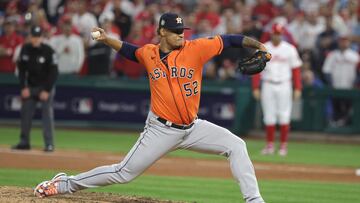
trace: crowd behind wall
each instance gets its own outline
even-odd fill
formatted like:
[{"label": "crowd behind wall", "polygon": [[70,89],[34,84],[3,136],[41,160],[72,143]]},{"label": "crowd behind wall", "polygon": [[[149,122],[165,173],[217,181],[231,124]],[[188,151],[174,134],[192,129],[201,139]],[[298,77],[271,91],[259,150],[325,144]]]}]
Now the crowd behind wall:
[{"label": "crowd behind wall", "polygon": [[[345,36],[351,43],[350,48],[359,53],[360,33],[360,2],[356,0],[221,0],[74,0],[1,0],[0,5],[0,72],[12,73],[17,71],[15,63],[22,43],[28,41],[30,25],[38,24],[44,29],[44,40],[56,50],[59,60],[59,70],[61,74],[96,75],[107,75],[111,77],[145,78],[145,69],[140,65],[124,59],[108,47],[91,39],[90,33],[91,27],[98,26],[104,28],[109,35],[140,46],[149,43],[157,43],[156,29],[159,17],[162,13],[169,11],[178,13],[184,17],[186,25],[192,29],[185,32],[185,38],[189,39],[220,34],[231,34],[240,33],[258,39],[263,42],[269,40],[270,36],[268,31],[273,23],[278,23],[286,28],[283,38],[296,46],[304,62],[302,69],[303,85],[320,87],[330,85],[331,81],[323,71],[323,63],[330,52],[338,48],[339,38]],[[236,71],[237,61],[249,55],[253,50],[234,49],[227,50],[206,65],[204,69],[204,78],[218,80],[228,80],[249,81],[249,77],[243,76]],[[356,72],[338,67],[343,72],[350,72],[343,75],[356,75],[354,82],[353,88],[360,88],[359,67]]]}]

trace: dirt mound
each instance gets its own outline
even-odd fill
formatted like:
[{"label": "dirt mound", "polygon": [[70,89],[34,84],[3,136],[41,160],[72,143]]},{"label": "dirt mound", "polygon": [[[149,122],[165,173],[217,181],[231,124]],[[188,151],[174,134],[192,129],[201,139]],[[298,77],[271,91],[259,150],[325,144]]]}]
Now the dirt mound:
[{"label": "dirt mound", "polygon": [[[41,203],[103,203],[108,202],[127,203],[176,203],[172,201],[162,201],[149,198],[124,196],[110,193],[83,192],[79,192],[69,195],[62,195],[41,199]],[[0,203],[29,203],[40,202],[40,199],[34,196],[31,188],[16,187],[10,186],[0,186]]]}]

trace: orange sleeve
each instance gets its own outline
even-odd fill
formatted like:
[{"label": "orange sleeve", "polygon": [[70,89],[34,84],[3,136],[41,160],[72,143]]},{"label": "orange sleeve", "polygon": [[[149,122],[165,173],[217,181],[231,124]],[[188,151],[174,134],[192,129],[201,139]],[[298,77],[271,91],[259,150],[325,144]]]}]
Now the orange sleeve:
[{"label": "orange sleeve", "polygon": [[135,52],[135,55],[140,64],[144,65],[144,59],[143,55],[144,51],[144,47],[140,47],[142,48],[138,48]]},{"label": "orange sleeve", "polygon": [[194,53],[195,53],[199,54],[202,62],[205,63],[210,59],[215,56],[220,54],[222,52],[223,48],[223,42],[220,36],[216,36],[212,37],[206,38],[201,38],[194,40],[193,41],[193,45]]}]

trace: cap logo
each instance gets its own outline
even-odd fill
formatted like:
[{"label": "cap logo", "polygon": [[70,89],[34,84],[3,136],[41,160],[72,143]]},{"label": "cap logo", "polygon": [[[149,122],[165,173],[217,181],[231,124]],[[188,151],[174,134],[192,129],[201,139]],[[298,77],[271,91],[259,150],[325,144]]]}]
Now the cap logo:
[{"label": "cap logo", "polygon": [[165,23],[165,20],[161,20],[160,24],[161,24],[162,27]]},{"label": "cap logo", "polygon": [[35,30],[36,32],[40,32],[40,28],[38,27],[36,27]]},{"label": "cap logo", "polygon": [[182,24],[182,18],[178,17],[176,18],[177,24]]}]

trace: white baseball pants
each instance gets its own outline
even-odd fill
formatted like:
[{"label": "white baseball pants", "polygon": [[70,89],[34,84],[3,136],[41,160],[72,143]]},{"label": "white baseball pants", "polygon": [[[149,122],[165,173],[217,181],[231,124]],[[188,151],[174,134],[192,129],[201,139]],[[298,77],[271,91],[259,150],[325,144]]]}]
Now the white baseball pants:
[{"label": "white baseball pants", "polygon": [[261,104],[263,112],[263,120],[266,125],[285,124],[289,124],[290,120],[292,104],[292,85],[290,81],[284,82],[277,84],[272,83],[264,81],[262,84],[261,93]]},{"label": "white baseball pants", "polygon": [[102,166],[86,172],[73,176],[62,177],[58,187],[59,193],[71,193],[83,189],[119,183],[128,183],[144,172],[148,168],[156,161],[169,152],[180,148],[185,149],[226,156],[230,162],[231,172],[239,185],[245,201],[249,203],[260,203],[264,202],[260,194],[253,166],[249,158],[245,142],[240,138],[236,136],[226,129],[211,123],[205,120],[198,119],[194,121],[194,125],[190,129],[182,130],[166,126],[157,120],[157,116],[151,112],[149,112],[145,127],[139,138],[128,154],[120,163],[106,166]]}]

